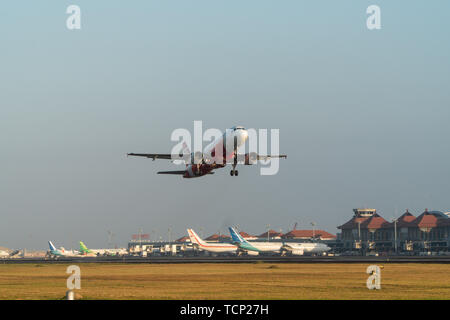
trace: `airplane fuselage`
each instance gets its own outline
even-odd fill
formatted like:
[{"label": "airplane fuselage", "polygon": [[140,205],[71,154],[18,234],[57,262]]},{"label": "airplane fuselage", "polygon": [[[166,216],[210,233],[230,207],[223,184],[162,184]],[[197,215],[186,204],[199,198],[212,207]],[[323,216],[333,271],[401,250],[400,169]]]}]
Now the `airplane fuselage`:
[{"label": "airplane fuselage", "polygon": [[234,127],[228,130],[219,138],[214,141],[205,148],[203,154],[203,158],[201,162],[197,164],[193,163],[186,166],[186,170],[182,178],[191,178],[200,177],[210,173],[216,169],[225,167],[226,163],[233,159],[235,155],[235,150],[242,146],[248,138],[248,133],[246,129],[242,127]]},{"label": "airplane fuselage", "polygon": [[241,249],[252,251],[263,252],[280,252],[283,245],[283,243],[279,242],[243,242],[238,244]]},{"label": "airplane fuselage", "polygon": [[190,229],[187,230],[187,231],[193,245],[197,248],[201,250],[210,252],[215,253],[237,253],[238,247],[235,245],[228,243],[213,243],[207,242],[202,239],[196,234],[194,230]]},{"label": "airplane fuselage", "polygon": [[325,244],[321,243],[285,243],[283,247],[284,250],[289,252],[293,254],[297,254],[302,255],[306,253],[323,253],[328,251],[332,249]]}]

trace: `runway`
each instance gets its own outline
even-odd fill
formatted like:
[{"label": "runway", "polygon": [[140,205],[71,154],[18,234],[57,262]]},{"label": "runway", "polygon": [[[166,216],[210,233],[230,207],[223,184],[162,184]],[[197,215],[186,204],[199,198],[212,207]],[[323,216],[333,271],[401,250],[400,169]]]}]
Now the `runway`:
[{"label": "runway", "polygon": [[29,263],[40,264],[44,263],[53,264],[82,263],[115,263],[138,264],[172,264],[195,263],[429,263],[450,264],[450,256],[385,256],[381,257],[371,256],[342,256],[334,257],[322,256],[318,257],[310,256],[264,256],[220,257],[190,257],[168,256],[146,257],[123,256],[125,257],[69,257],[53,259],[37,258],[26,258],[0,259],[0,264],[25,264]]}]

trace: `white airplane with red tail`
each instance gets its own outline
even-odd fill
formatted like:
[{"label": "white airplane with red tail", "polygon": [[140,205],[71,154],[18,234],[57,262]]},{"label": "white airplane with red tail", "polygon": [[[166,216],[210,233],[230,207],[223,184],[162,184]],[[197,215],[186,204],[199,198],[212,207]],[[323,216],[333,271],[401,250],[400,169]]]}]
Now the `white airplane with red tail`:
[{"label": "white airplane with red tail", "polygon": [[206,242],[197,235],[193,229],[187,229],[188,233],[190,239],[192,244],[199,249],[210,252],[215,253],[232,253],[236,254],[239,248],[235,245],[230,243],[210,243]]}]

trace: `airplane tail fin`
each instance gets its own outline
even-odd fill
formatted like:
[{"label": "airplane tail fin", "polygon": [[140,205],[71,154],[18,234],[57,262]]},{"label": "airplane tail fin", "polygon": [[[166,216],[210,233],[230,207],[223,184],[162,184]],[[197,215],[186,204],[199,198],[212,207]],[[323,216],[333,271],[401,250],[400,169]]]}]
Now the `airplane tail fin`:
[{"label": "airplane tail fin", "polygon": [[82,241],[80,241],[80,252],[85,253],[89,253],[90,251]]},{"label": "airplane tail fin", "polygon": [[[182,153],[185,155],[190,155],[191,153],[190,149],[185,141],[183,141],[182,149]],[[186,165],[187,168],[189,164],[189,159],[187,159],[186,161],[185,159]]]},{"label": "airplane tail fin", "polygon": [[248,242],[244,239],[242,237],[234,228],[230,227],[229,228],[229,229],[233,242],[238,243],[245,243]]},{"label": "airplane tail fin", "polygon": [[189,154],[191,153],[189,148],[185,141],[184,140],[182,147],[182,153],[185,154]]},{"label": "airplane tail fin", "polygon": [[191,243],[199,245],[204,245],[205,243],[196,233],[193,229],[187,229],[189,237],[191,241]]},{"label": "airplane tail fin", "polygon": [[56,248],[51,241],[48,241],[49,247],[51,251],[55,251],[56,249]]}]

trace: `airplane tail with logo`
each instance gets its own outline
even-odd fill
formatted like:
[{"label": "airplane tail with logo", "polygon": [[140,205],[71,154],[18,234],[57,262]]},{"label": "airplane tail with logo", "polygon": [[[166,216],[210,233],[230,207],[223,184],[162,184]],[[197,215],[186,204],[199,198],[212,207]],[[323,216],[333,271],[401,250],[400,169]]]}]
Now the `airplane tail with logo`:
[{"label": "airplane tail with logo", "polygon": [[231,236],[234,243],[246,243],[248,242],[244,239],[242,237],[234,228],[230,227],[229,226],[229,231]]},{"label": "airplane tail with logo", "polygon": [[191,241],[191,243],[199,245],[204,245],[206,244],[196,233],[193,229],[187,229],[189,237]]},{"label": "airplane tail with logo", "polygon": [[80,242],[80,252],[83,253],[89,253],[91,252],[81,240]]},{"label": "airplane tail with logo", "polygon": [[56,248],[51,241],[48,241],[49,247],[51,251],[56,251]]}]

